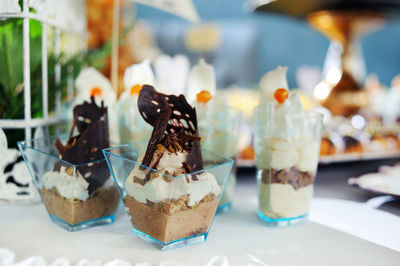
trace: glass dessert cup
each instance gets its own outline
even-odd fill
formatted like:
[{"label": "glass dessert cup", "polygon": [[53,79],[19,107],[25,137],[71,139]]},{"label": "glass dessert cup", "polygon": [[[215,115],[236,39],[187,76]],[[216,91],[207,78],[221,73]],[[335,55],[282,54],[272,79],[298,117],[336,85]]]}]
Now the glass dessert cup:
[{"label": "glass dessert cup", "polygon": [[[242,114],[239,110],[227,105],[218,105],[217,109],[212,108],[208,109],[203,106],[198,106],[199,118],[199,127],[201,139],[201,146],[205,149],[229,158],[235,159],[236,158]],[[231,208],[234,195],[234,191],[236,183],[236,164],[234,164],[232,171],[225,188],[218,207],[218,212],[222,213],[230,210]]]},{"label": "glass dessert cup", "polygon": [[258,216],[270,226],[285,226],[302,221],[308,216],[311,201],[313,194],[313,185],[318,164],[319,149],[322,129],[322,114],[315,112],[305,112],[303,116],[298,116],[287,118],[286,122],[289,130],[297,126],[302,131],[289,137],[281,138],[277,138],[275,132],[279,132],[279,127],[273,119],[273,106],[267,104],[256,107],[254,112],[255,130],[255,148],[257,172],[258,198],[259,203]]},{"label": "glass dessert cup", "polygon": [[19,148],[41,198],[52,221],[69,231],[76,231],[98,225],[113,223],[120,198],[117,190],[112,179],[105,159],[90,162],[82,164],[72,164],[63,160],[58,158],[59,154],[54,144],[58,137],[63,143],[68,139],[68,135],[67,136],[55,137],[31,140],[17,143]]},{"label": "glass dessert cup", "polygon": [[[206,240],[213,219],[224,188],[230,175],[231,170],[234,163],[232,159],[222,157],[212,152],[202,150],[202,155],[204,162],[204,169],[193,173],[174,177],[142,165],[137,162],[139,155],[146,151],[147,141],[103,150],[105,156],[115,182],[130,218],[137,237],[153,245],[161,250],[166,250],[199,243]],[[148,180],[143,184],[144,180],[131,173],[143,168],[142,172]],[[210,176],[210,174],[215,176],[215,183],[204,182],[203,176]],[[189,184],[189,180],[198,180]],[[159,185],[152,181],[157,181]],[[161,191],[156,190],[161,187]]]}]

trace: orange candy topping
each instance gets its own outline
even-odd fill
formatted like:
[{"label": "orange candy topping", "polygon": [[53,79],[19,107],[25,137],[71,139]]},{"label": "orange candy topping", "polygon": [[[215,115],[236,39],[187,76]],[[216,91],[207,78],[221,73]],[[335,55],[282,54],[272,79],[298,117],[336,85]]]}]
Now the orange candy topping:
[{"label": "orange candy topping", "polygon": [[207,103],[210,99],[211,101],[212,97],[208,90],[202,90],[202,91],[198,93],[196,99],[197,97],[197,102],[202,103]]},{"label": "orange candy topping", "polygon": [[249,145],[250,146],[246,146],[241,152],[240,150],[239,156],[241,159],[250,160],[254,160],[255,158],[255,152],[253,147]]},{"label": "orange candy topping", "polygon": [[142,85],[137,84],[133,86],[132,86],[130,90],[130,95],[139,95],[141,88],[142,90]]},{"label": "orange candy topping", "polygon": [[286,89],[282,88],[280,88],[276,90],[274,94],[274,97],[278,103],[283,104],[288,97],[289,97],[289,93]]},{"label": "orange candy topping", "polygon": [[98,97],[102,96],[102,89],[98,87],[93,87],[90,91],[90,96],[100,96]]}]

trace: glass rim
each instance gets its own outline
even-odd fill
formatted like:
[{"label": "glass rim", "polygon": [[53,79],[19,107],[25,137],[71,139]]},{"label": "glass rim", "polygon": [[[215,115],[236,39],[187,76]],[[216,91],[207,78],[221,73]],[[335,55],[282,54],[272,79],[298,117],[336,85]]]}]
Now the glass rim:
[{"label": "glass rim", "polygon": [[[291,116],[291,118],[296,119],[304,118],[305,119],[320,119],[322,122],[324,114],[318,111],[312,110],[304,110],[303,109],[304,115],[297,114],[293,116]],[[253,108],[253,115],[256,115],[263,110],[273,108],[273,103],[269,103],[265,104],[260,104]]]},{"label": "glass rim", "polygon": [[[111,150],[121,148],[134,147],[135,143],[130,143],[132,144],[126,144],[101,150],[102,151],[108,163],[107,157],[106,154],[108,154],[129,162],[139,166],[150,170],[150,171],[159,173],[163,175],[172,179],[179,179],[187,176],[194,175],[198,174],[211,169],[232,163],[233,164],[235,160],[228,157],[223,156],[212,151],[205,149],[201,149],[201,151],[204,151],[217,156],[224,159],[226,161],[224,162],[219,164],[204,168],[204,169],[189,173],[176,176],[172,176],[164,173],[156,169],[143,165],[142,164],[135,161],[127,158],[123,156],[125,154],[119,155],[111,152]],[[147,143],[147,141],[142,141],[138,143]]]},{"label": "glass rim", "polygon": [[[105,161],[105,160],[104,156],[102,159],[94,160],[79,164],[75,164],[62,159],[54,155],[49,153],[42,150],[40,150],[27,144],[30,141],[35,142],[33,141],[42,140],[48,140],[58,138],[59,138],[66,135],[62,134],[58,136],[45,137],[20,141],[17,142],[17,145],[25,160],[25,156],[22,148],[27,148],[33,150],[49,157],[51,157],[57,160],[70,165],[74,167],[78,167],[93,163],[99,163],[103,161]],[[51,144],[54,145],[54,143]]]}]

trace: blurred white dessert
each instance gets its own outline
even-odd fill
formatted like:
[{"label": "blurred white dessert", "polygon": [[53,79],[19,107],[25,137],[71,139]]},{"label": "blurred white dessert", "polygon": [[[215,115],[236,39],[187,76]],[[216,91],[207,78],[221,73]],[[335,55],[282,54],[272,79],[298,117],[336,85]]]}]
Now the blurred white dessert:
[{"label": "blurred white dessert", "polygon": [[[242,116],[240,111],[230,106],[229,105],[224,93],[220,92],[216,93],[216,84],[214,68],[210,65],[206,64],[204,60],[200,60],[198,65],[194,66],[189,75],[188,94],[193,98],[195,94],[195,99],[192,99],[196,108],[198,119],[199,132],[201,137],[201,143],[203,148],[216,153],[222,156],[235,159],[237,152],[239,137],[239,130]],[[225,188],[224,193],[220,202],[220,206],[231,203],[233,199],[234,190],[236,182],[235,168],[231,173],[231,175]]]},{"label": "blurred white dessert", "polygon": [[289,92],[286,77],[287,67],[279,67],[264,75],[260,82],[260,101],[263,105],[257,107],[255,115],[255,139],[256,165],[258,169],[259,197],[259,206],[261,213],[270,219],[285,218],[293,218],[307,214],[313,193],[313,183],[318,162],[320,126],[317,121],[319,117],[315,117],[314,122],[309,122],[314,119],[304,113],[301,102],[297,94]]},{"label": "blurred white dessert", "polygon": [[125,70],[124,79],[124,85],[125,89],[122,94],[121,94],[117,103],[117,110],[121,143],[128,143],[149,138],[151,132],[151,128],[142,118],[138,109],[137,104],[139,93],[143,85],[155,85],[155,78],[152,69],[151,69],[149,60],[145,60],[139,64],[132,65]]}]

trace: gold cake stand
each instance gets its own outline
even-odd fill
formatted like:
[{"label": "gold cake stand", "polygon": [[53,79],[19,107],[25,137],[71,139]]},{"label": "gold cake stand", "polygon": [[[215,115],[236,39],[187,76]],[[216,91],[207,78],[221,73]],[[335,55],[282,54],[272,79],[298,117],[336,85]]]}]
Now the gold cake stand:
[{"label": "gold cake stand", "polygon": [[369,103],[369,96],[359,83],[363,80],[365,74],[363,58],[360,49],[360,39],[364,36],[378,29],[384,23],[383,14],[379,12],[363,11],[364,12],[346,11],[317,11],[307,15],[308,22],[314,28],[321,32],[331,40],[332,44],[327,56],[326,63],[331,62],[338,62],[337,66],[333,64],[327,66],[323,80],[317,85],[314,92],[314,96],[320,101],[322,105],[329,109],[333,115],[337,115],[350,116]]}]

